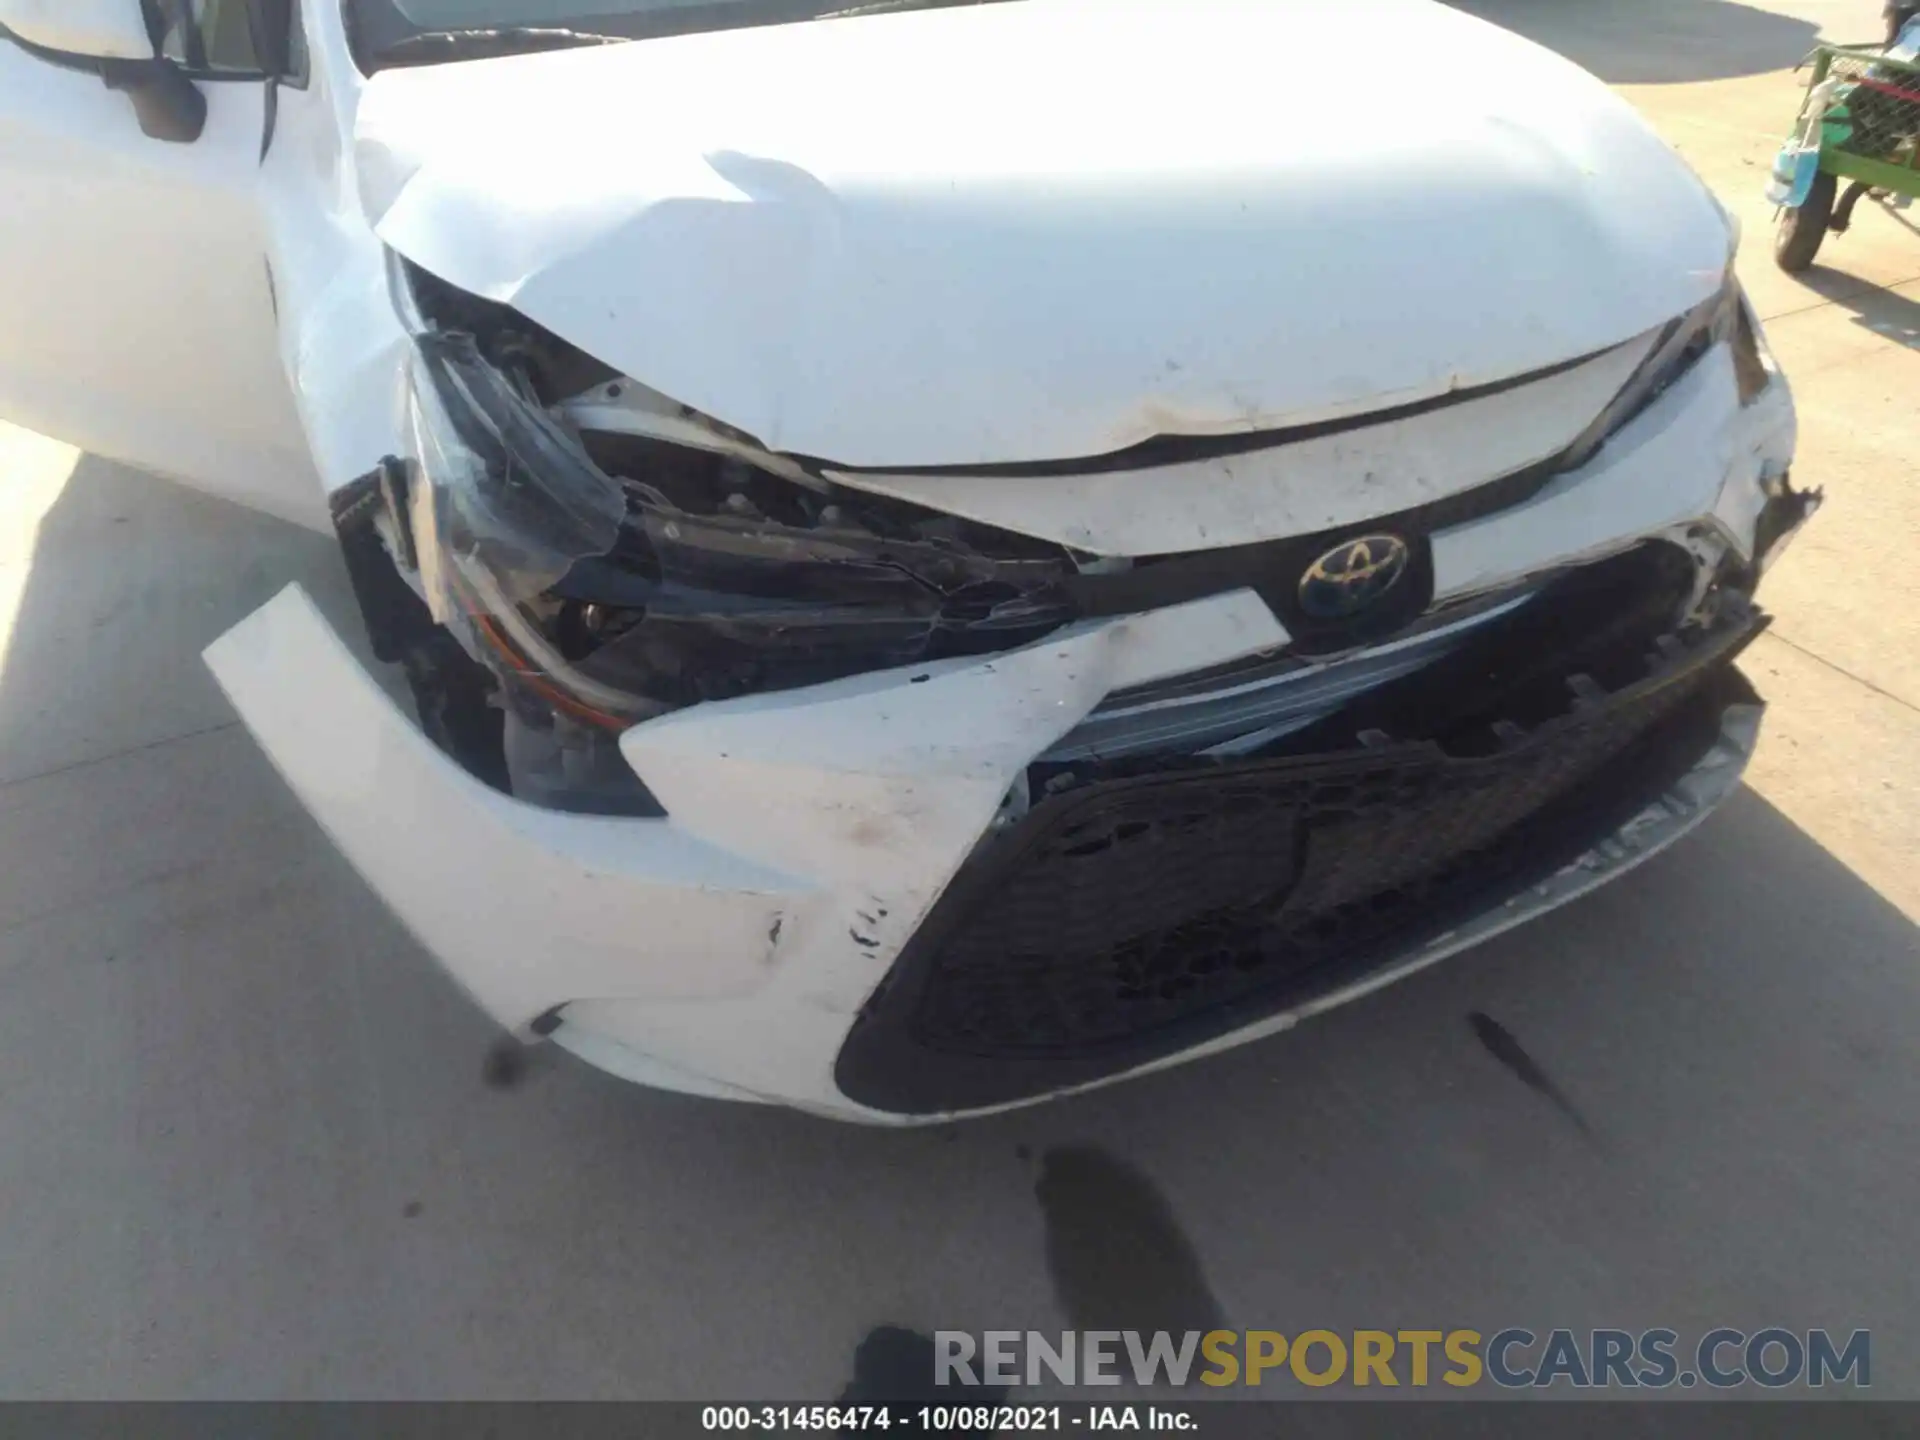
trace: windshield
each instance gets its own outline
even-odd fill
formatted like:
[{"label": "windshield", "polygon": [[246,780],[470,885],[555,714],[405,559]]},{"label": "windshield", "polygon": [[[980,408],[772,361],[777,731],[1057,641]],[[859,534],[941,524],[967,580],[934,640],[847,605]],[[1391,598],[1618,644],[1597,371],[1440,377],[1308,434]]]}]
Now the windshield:
[{"label": "windshield", "polygon": [[640,39],[716,30],[807,21],[831,15],[989,2],[985,0],[344,0],[355,51],[364,69],[462,59],[568,43],[570,31],[582,38]]},{"label": "windshield", "polygon": [[423,30],[515,25],[576,27],[580,22],[618,16],[651,15],[678,10],[721,10],[748,11],[770,7],[752,0],[631,0],[530,0],[386,0],[389,7]]}]

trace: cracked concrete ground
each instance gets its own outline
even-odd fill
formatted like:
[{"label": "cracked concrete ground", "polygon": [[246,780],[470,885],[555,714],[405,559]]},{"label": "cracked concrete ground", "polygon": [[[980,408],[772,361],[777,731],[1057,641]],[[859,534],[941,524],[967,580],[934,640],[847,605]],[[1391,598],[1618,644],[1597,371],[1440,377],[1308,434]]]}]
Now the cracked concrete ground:
[{"label": "cracked concrete ground", "polygon": [[[1599,895],[1288,1036],[1099,1095],[950,1131],[885,1134],[635,1090],[554,1055],[505,1092],[480,1083],[490,1026],[443,980],[323,839],[239,727],[196,656],[207,641],[293,577],[350,627],[343,577],[328,541],[16,431],[0,431],[0,1396],[833,1396],[874,1327],[1060,1329],[1074,1302],[1048,1271],[1064,1223],[1035,1197],[1040,1167],[1097,1151],[1152,1179],[1228,1324],[1279,1327],[1871,1327],[1876,1393],[1920,1396],[1920,1281],[1910,1221],[1920,1168],[1920,564],[1920,237],[1904,219],[1869,210],[1802,280],[1772,270],[1762,176],[1797,101],[1788,68],[1818,32],[1856,39],[1876,28],[1876,1],[1474,0],[1473,8],[1555,43],[1624,88],[1746,221],[1744,272],[1802,405],[1801,482],[1827,488],[1828,506],[1766,586],[1778,623],[1748,663],[1774,708],[1749,788],[1693,840]],[[1590,1127],[1585,1133],[1488,1053],[1489,1033],[1520,1044]]]}]

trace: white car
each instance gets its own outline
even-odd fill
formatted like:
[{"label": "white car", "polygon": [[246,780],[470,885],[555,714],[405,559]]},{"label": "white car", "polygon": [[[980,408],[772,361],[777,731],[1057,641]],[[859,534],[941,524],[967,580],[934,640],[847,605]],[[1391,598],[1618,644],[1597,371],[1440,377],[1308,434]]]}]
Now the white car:
[{"label": "white car", "polygon": [[999,0],[0,0],[0,414],[34,429],[338,534],[377,656],[405,667],[420,713],[402,714],[294,586],[214,643],[206,659],[260,745],[366,880],[499,1025],[641,1083],[886,1124],[1029,1103],[1252,1040],[1393,980],[1610,880],[1689,830],[1737,785],[1761,711],[1732,662],[1763,624],[1752,588],[1817,498],[1791,485],[1794,407],[1732,272],[1734,225],[1685,163],[1592,76],[1512,35],[1429,0]]}]

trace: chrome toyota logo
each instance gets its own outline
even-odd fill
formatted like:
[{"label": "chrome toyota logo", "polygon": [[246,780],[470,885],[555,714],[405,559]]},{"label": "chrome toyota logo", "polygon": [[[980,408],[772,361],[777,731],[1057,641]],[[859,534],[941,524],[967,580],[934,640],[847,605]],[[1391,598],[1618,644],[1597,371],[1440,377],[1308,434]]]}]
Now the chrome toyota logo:
[{"label": "chrome toyota logo", "polygon": [[1301,608],[1313,619],[1333,621],[1353,618],[1377,602],[1393,589],[1408,569],[1410,554],[1408,544],[1395,535],[1374,534],[1349,540],[1325,552],[1308,567],[1300,581],[1298,593]]}]

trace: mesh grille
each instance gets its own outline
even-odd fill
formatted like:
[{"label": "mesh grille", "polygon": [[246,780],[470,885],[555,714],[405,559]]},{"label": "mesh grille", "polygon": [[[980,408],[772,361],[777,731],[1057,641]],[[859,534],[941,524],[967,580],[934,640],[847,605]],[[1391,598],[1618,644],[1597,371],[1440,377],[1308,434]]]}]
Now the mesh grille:
[{"label": "mesh grille", "polygon": [[[995,1103],[1117,1072],[1190,1046],[1349,980],[1568,862],[1670,784],[1711,742],[1732,676],[1731,660],[1764,622],[1738,600],[1715,623],[1672,635],[1647,630],[1615,644],[1634,647],[1631,679],[1614,660],[1606,690],[1585,671],[1561,677],[1557,713],[1526,712],[1527,727],[1494,719],[1498,743],[1464,754],[1435,741],[1381,745],[1371,731],[1359,745],[1318,753],[1100,779],[1047,799],[969,861],[853,1028],[837,1069],[844,1092],[879,1108],[923,1113]],[[1534,675],[1516,692],[1538,707]],[[1459,715],[1447,715],[1446,733],[1463,734]]]},{"label": "mesh grille", "polygon": [[1920,71],[1902,64],[1846,52],[1834,52],[1829,76],[1841,82],[1824,119],[1824,142],[1865,158],[1895,161],[1912,161],[1920,138]]},{"label": "mesh grille", "polygon": [[1522,821],[1574,788],[1687,698],[1692,683],[1662,685],[1504,754],[1446,764],[1420,754],[1394,760],[1268,761],[1239,773],[1199,774],[1097,788],[1034,817],[1025,852],[992,895],[956,928],[942,949],[913,1022],[915,1039],[929,1048],[986,1056],[1094,1045],[1124,1039],[1307,974],[1387,935],[1466,878],[1485,882],[1502,864],[1498,841]]}]

